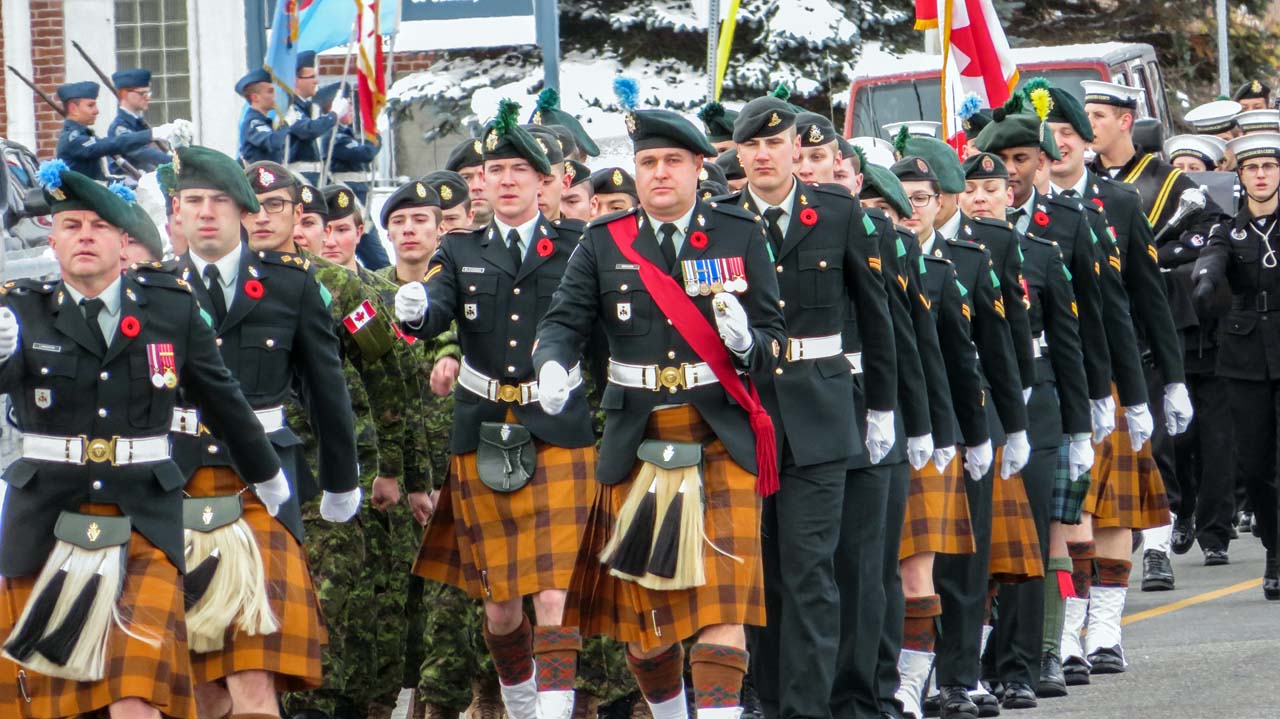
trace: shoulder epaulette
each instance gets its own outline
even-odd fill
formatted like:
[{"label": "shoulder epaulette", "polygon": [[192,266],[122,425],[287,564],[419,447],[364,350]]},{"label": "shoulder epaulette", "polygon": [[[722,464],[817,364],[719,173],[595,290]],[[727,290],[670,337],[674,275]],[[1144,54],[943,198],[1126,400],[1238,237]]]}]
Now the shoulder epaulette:
[{"label": "shoulder epaulette", "polygon": [[191,293],[192,289],[190,283],[176,273],[178,262],[169,263],[152,262],[144,263],[134,263],[126,273],[126,277],[144,287],[171,289]]},{"label": "shoulder epaulette", "polygon": [[49,281],[44,281],[32,278],[23,278],[5,282],[0,288],[0,296],[5,296],[11,294],[16,296],[29,293],[48,294],[52,292],[57,283]]},{"label": "shoulder epaulette", "polygon": [[599,227],[607,224],[615,220],[638,212],[638,208],[633,207],[628,209],[613,212],[594,218],[586,224],[584,231],[595,227]]},{"label": "shoulder epaulette", "polygon": [[559,218],[550,221],[550,224],[558,230],[574,233],[581,233],[585,231],[586,223],[582,220],[570,218]]},{"label": "shoulder epaulette", "polygon": [[1054,241],[1039,237],[1029,233],[1025,233],[1024,236],[1033,243],[1055,248],[1059,245]]},{"label": "shoulder epaulette", "polygon": [[985,252],[985,248],[978,243],[973,241],[960,239],[946,239],[946,242],[951,246],[981,252]]},{"label": "shoulder epaulette", "polygon": [[283,253],[272,251],[258,251],[258,257],[265,262],[275,265],[285,266],[304,271],[309,270],[311,266],[310,260],[298,254],[288,253]]},{"label": "shoulder epaulette", "polygon": [[847,199],[857,199],[851,189],[844,185],[834,183],[816,183],[809,186],[815,190],[823,194],[831,195]]},{"label": "shoulder epaulette", "polygon": [[742,188],[725,194],[717,195],[712,197],[707,201],[718,203],[735,203],[744,191]]},{"label": "shoulder epaulette", "polygon": [[1048,203],[1078,211],[1084,208],[1084,204],[1079,199],[1064,197],[1060,195],[1051,195],[1044,198]]},{"label": "shoulder epaulette", "polygon": [[934,255],[922,253],[920,256],[925,263],[939,263],[945,265],[950,265],[952,261],[947,258],[934,256]]},{"label": "shoulder epaulette", "polygon": [[721,201],[717,199],[707,203],[707,205],[712,211],[729,216],[754,222],[760,221],[760,217],[755,213],[746,210],[734,203]]},{"label": "shoulder epaulette", "polygon": [[994,229],[1007,230],[1014,230],[1014,225],[1006,220],[1002,220],[994,218],[978,217],[970,217],[969,219],[976,224],[985,227],[989,227]]},{"label": "shoulder epaulette", "polygon": [[1099,176],[1102,185],[1121,190],[1139,197],[1139,193],[1135,185],[1120,181],[1114,178],[1103,176]]}]

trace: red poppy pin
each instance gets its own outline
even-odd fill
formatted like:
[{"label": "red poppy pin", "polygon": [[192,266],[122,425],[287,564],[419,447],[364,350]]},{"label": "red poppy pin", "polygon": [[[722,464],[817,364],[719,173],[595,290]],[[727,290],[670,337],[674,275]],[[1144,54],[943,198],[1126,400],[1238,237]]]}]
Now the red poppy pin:
[{"label": "red poppy pin", "polygon": [[818,216],[816,212],[813,208],[805,208],[799,213],[799,218],[802,223],[807,226],[813,226],[818,220]]},{"label": "red poppy pin", "polygon": [[708,237],[703,231],[696,231],[689,235],[689,241],[692,247],[700,250],[706,247],[708,242]]},{"label": "red poppy pin", "polygon": [[1033,218],[1036,224],[1043,227],[1048,225],[1050,221],[1049,216],[1044,212],[1038,211],[1034,213]]},{"label": "red poppy pin", "polygon": [[257,280],[250,280],[244,284],[244,291],[247,296],[253,299],[260,299],[264,294],[264,286]]},{"label": "red poppy pin", "polygon": [[554,251],[554,243],[548,238],[541,238],[536,245],[536,251],[540,257],[549,257]]},{"label": "red poppy pin", "polygon": [[1100,209],[1105,209],[1103,200],[1099,197],[1093,197],[1092,202]]},{"label": "red poppy pin", "polygon": [[121,319],[120,330],[125,337],[132,338],[136,337],[140,331],[140,322],[135,316],[129,315]]}]

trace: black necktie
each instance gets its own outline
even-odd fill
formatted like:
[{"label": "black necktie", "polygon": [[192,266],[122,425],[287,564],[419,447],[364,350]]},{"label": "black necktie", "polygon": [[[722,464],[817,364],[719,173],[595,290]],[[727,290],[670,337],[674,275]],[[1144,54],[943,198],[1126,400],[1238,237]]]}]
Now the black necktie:
[{"label": "black necktie", "polygon": [[1007,211],[1007,220],[1016,225],[1021,218],[1025,216],[1025,211],[1022,207]]},{"label": "black necktie", "polygon": [[84,315],[91,335],[97,344],[100,353],[105,353],[107,346],[106,340],[98,320],[99,314],[105,307],[104,302],[100,299],[86,299],[80,299],[80,304],[83,309]]},{"label": "black necktie", "polygon": [[781,249],[783,242],[783,234],[779,222],[784,210],[778,207],[774,207],[765,210],[764,215],[768,222],[768,231],[775,259],[781,256]]},{"label": "black necktie", "polygon": [[213,307],[215,319],[215,325],[220,327],[227,313],[225,298],[220,280],[220,273],[216,265],[210,264],[204,268],[203,273]]},{"label": "black necktie", "polygon": [[520,236],[517,230],[513,229],[508,232],[507,239],[508,249],[515,269],[518,271],[522,265],[523,255],[520,248]]},{"label": "black necktie", "polygon": [[1071,198],[1075,198],[1080,195],[1073,189],[1067,189],[1060,193],[1062,197]]},{"label": "black necktie", "polygon": [[659,231],[661,238],[659,246],[669,271],[675,267],[677,255],[674,242],[674,235],[677,230],[676,226],[672,223],[664,223],[660,226]]}]

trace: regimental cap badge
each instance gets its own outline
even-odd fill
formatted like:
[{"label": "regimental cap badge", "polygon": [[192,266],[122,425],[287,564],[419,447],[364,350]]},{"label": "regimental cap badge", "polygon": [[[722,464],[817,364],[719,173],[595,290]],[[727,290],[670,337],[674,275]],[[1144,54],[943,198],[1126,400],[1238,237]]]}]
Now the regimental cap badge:
[{"label": "regimental cap badge", "polygon": [[416,193],[419,198],[426,198],[426,190],[424,186],[420,182],[416,184]]},{"label": "regimental cap badge", "polygon": [[95,522],[91,522],[86,529],[86,536],[91,543],[96,542],[101,534],[100,526]]},{"label": "regimental cap badge", "polygon": [[576,178],[576,172],[572,165],[572,163],[568,161],[564,161],[564,172],[571,180]]},{"label": "regimental cap badge", "polygon": [[201,523],[206,526],[210,525],[214,517],[214,511],[211,505],[205,505],[201,515]]},{"label": "regimental cap badge", "polygon": [[265,166],[258,169],[258,183],[260,187],[265,188],[269,187],[275,183],[275,176]]},{"label": "regimental cap badge", "polygon": [[539,110],[534,113],[531,120],[532,124],[541,125],[543,124],[542,119],[541,111]]},{"label": "regimental cap badge", "polygon": [[301,190],[301,198],[304,203],[311,203],[313,199],[313,196],[310,188],[304,186]]},{"label": "regimental cap badge", "polygon": [[473,143],[473,151],[477,154],[482,154],[482,146],[480,140],[476,139]]},{"label": "regimental cap badge", "polygon": [[179,174],[181,169],[180,158],[178,152],[173,152],[171,164],[175,175]]},{"label": "regimental cap badge", "polygon": [[348,195],[345,191],[340,191],[337,196],[337,203],[340,208],[344,209],[348,207],[350,203],[350,199]]},{"label": "regimental cap badge", "polygon": [[704,181],[708,180],[709,176],[705,167],[700,169],[699,176],[699,181]]},{"label": "regimental cap badge", "polygon": [[624,179],[620,169],[615,169],[611,176],[611,180],[614,185],[618,187],[621,187],[624,181]]},{"label": "regimental cap badge", "polygon": [[549,150],[542,138],[535,138],[538,145],[544,154],[548,154]]},{"label": "regimental cap badge", "polygon": [[446,201],[450,201],[453,197],[453,193],[450,187],[445,184],[440,184],[438,195],[439,194],[442,200]]},{"label": "regimental cap badge", "polygon": [[1256,93],[1262,93],[1262,88],[1261,83],[1256,79],[1251,82],[1251,92]]},{"label": "regimental cap badge", "polygon": [[922,173],[929,173],[929,168],[925,161],[921,158],[917,158],[916,162],[918,170]]},{"label": "regimental cap badge", "polygon": [[65,201],[66,197],[65,193],[59,188],[51,188],[47,190],[48,194],[52,196],[56,200],[60,201]]},{"label": "regimental cap badge", "polygon": [[778,114],[775,112],[771,114],[771,115],[769,120],[767,124],[768,127],[774,127],[780,124],[782,121]]},{"label": "regimental cap badge", "polygon": [[810,126],[810,129],[808,135],[809,142],[817,144],[823,142],[824,138],[819,126],[815,124]]},{"label": "regimental cap badge", "polygon": [[485,148],[491,151],[496,150],[499,140],[498,135],[496,130],[490,130],[486,137],[485,144]]},{"label": "regimental cap badge", "polygon": [[988,156],[984,156],[982,159],[982,170],[989,172],[994,170],[994,163],[992,158]]},{"label": "regimental cap badge", "polygon": [[634,113],[628,112],[625,118],[625,122],[629,135],[633,137],[635,136],[637,127]]}]

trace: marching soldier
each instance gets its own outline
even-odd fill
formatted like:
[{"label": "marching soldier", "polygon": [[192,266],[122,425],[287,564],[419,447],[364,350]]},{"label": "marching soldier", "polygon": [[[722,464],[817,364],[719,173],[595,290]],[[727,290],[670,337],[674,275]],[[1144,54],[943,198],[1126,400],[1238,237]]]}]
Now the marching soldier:
[{"label": "marching soldier", "polygon": [[[306,260],[293,254],[252,250],[240,240],[244,213],[258,214],[262,207],[240,168],[231,158],[206,148],[190,146],[175,153],[176,212],[190,248],[175,270],[211,315],[223,356],[288,470],[288,480],[269,494],[281,510],[274,519],[254,500],[244,499],[240,517],[209,533],[192,529],[189,562],[204,562],[219,549],[222,560],[261,580],[251,580],[238,619],[219,601],[235,584],[234,574],[216,571],[204,596],[192,606],[192,665],[202,712],[217,716],[229,710],[275,717],[278,709],[275,692],[313,689],[321,684],[321,645],[326,638],[302,543],[303,530],[297,489],[309,474],[299,448],[300,441],[286,424],[283,404],[299,382],[307,410],[319,421],[319,485],[324,490],[319,512],[327,521],[348,521],[360,506],[352,411],[328,309],[328,293]],[[182,407],[173,416],[175,456],[187,479],[186,492],[213,504],[243,489],[242,477],[226,455],[223,435],[205,432],[198,411]]]},{"label": "marching soldier", "polygon": [[267,70],[259,69],[249,72],[236,82],[235,92],[247,102],[248,107],[240,124],[238,158],[241,163],[248,164],[259,161],[270,161],[283,164],[289,128],[287,124],[281,122],[277,128],[267,114],[275,109],[275,87]]},{"label": "marching soldier", "polygon": [[[301,174],[312,184],[318,182],[323,168],[322,152],[327,150],[327,142],[336,125],[345,119],[349,122],[351,106],[344,93],[334,99],[330,110],[324,112],[316,100],[317,84],[315,61],[315,52],[305,51],[298,54],[295,75],[295,95],[290,98],[289,108],[285,116],[285,122],[289,127],[287,145],[287,163],[290,170]],[[322,150],[319,141],[325,141],[326,147]]]},{"label": "marching soldier", "polygon": [[[350,115],[339,118],[331,154],[326,158],[329,163],[329,182],[344,184],[352,190],[361,206],[367,206],[369,193],[370,167],[381,148],[381,137],[376,135],[372,141],[356,137]],[[372,270],[380,270],[391,264],[376,231],[370,226],[361,236],[355,252],[362,266]],[[346,84],[334,83],[323,88],[316,94],[315,101],[324,111],[329,109],[337,92],[346,92]],[[327,142],[327,134],[322,137]]]},{"label": "marching soldier", "polygon": [[469,190],[465,178],[459,173],[447,170],[438,170],[422,177],[423,182],[434,189],[440,198],[441,216],[437,233],[441,236],[454,231],[468,229],[474,226],[473,213]]},{"label": "marching soldier", "polygon": [[565,160],[565,173],[571,178],[569,186],[561,198],[561,213],[567,219],[576,219],[585,223],[591,219],[594,196],[590,168],[574,160]]},{"label": "marching soldier", "polygon": [[[150,82],[152,73],[145,69],[128,69],[114,72],[110,78],[117,91],[118,111],[108,129],[107,137],[114,137],[151,128],[144,117],[151,98]],[[154,171],[158,166],[172,160],[170,155],[151,145],[145,145],[135,150],[122,153],[124,158],[139,171],[144,173]],[[111,162],[113,174],[124,174]]]},{"label": "marching soldier", "polygon": [[739,693],[748,662],[744,625],[761,626],[765,619],[760,544],[760,497],[778,490],[773,426],[756,392],[756,382],[780,368],[783,319],[764,228],[753,216],[725,203],[698,201],[696,191],[701,162],[716,154],[701,132],[678,114],[662,110],[628,111],[627,125],[635,150],[641,208],[595,221],[565,269],[534,349],[544,407],[555,414],[575,399],[568,369],[584,354],[604,349],[587,346],[598,324],[603,326],[611,359],[602,403],[606,415],[591,527],[579,557],[568,618],[579,617],[585,634],[603,633],[629,643],[627,662],[655,718],[686,717],[682,641],[696,637],[690,653],[694,700],[700,719],[739,717]]},{"label": "marching soldier", "polygon": [[592,218],[632,209],[638,204],[638,194],[634,178],[624,168],[610,167],[598,170],[592,173],[590,178],[593,197],[592,208]]},{"label": "marching soldier", "polygon": [[[800,145],[793,108],[778,97],[767,96],[750,101],[736,119],[733,138],[749,180],[745,191],[719,200],[764,218],[789,333],[782,365],[761,387],[761,396],[779,428],[780,492],[764,501],[763,542],[766,598],[773,620],[752,634],[753,682],[769,714],[816,716],[828,711],[837,660],[840,594],[835,585],[834,559],[847,492],[857,492],[854,504],[885,502],[884,486],[846,483],[846,469],[852,448],[864,443],[871,465],[881,462],[895,443],[896,373],[895,343],[876,242],[867,236],[860,205],[845,190],[802,184],[793,173],[793,157]],[[834,371],[838,362],[847,365],[841,335],[847,311],[857,320],[865,382],[866,430],[862,439],[849,402],[853,389],[852,373]],[[873,592],[871,585],[863,585],[864,596]]]},{"label": "marching soldier", "polygon": [[[62,281],[17,280],[0,287],[0,387],[13,398],[14,423],[23,432],[21,457],[7,468],[0,561],[0,636],[5,644],[0,666],[0,704],[10,716],[75,717],[109,711],[113,716],[194,718],[197,714],[184,625],[184,567],[182,476],[170,457],[168,431],[179,388],[199,407],[210,429],[228,434],[230,451],[252,491],[245,500],[276,512],[289,493],[278,459],[220,357],[205,313],[192,298],[191,287],[149,262],[121,275],[122,227],[131,221],[130,205],[100,185],[56,162],[44,165],[38,175],[54,216],[50,245],[60,265]],[[109,619],[117,612],[131,621],[120,627]],[[233,717],[252,717],[239,708]]]},{"label": "marching soldier", "polygon": [[[544,218],[537,208],[538,190],[552,169],[536,139],[515,121],[516,103],[504,100],[484,139],[484,172],[487,194],[494,199],[494,221],[485,229],[448,235],[433,258],[424,283],[405,284],[396,294],[396,313],[410,333],[422,339],[433,339],[456,321],[463,355],[453,424],[451,472],[423,542],[415,572],[428,579],[447,582],[485,600],[485,638],[498,671],[504,703],[512,719],[566,719],[572,712],[580,636],[576,624],[564,624],[564,592],[568,589],[590,499],[594,438],[584,392],[575,391],[564,416],[548,414],[530,356],[536,325],[549,303],[580,233]],[[581,366],[572,362],[573,371],[557,389],[576,390],[581,384]],[[533,628],[523,609],[524,596],[532,596],[538,626]]]},{"label": "marching soldier", "polygon": [[100,111],[97,105],[99,86],[96,82],[84,81],[60,85],[56,93],[63,106],[65,117],[58,139],[55,155],[66,163],[71,170],[97,181],[107,180],[106,161],[110,158],[136,151],[148,145],[155,139],[168,140],[178,131],[175,122],[156,127],[121,133],[110,133],[104,138],[97,137],[92,127]]},{"label": "marching soldier", "polygon": [[1260,134],[1234,139],[1229,148],[1237,156],[1239,176],[1249,198],[1237,216],[1214,227],[1196,265],[1194,296],[1198,310],[1206,317],[1225,317],[1215,374],[1227,381],[1239,462],[1267,554],[1262,587],[1266,600],[1280,600],[1280,576],[1277,572],[1277,501],[1274,482],[1277,444],[1276,408],[1278,404],[1275,361],[1280,355],[1269,349],[1275,341],[1271,292],[1278,285],[1277,256],[1269,233],[1276,227],[1277,191],[1280,186],[1280,134]]},{"label": "marching soldier", "polygon": [[472,211],[472,223],[467,229],[476,229],[488,226],[493,216],[493,207],[485,192],[483,148],[480,139],[469,139],[457,144],[448,157],[443,170],[457,173],[465,179]]}]

